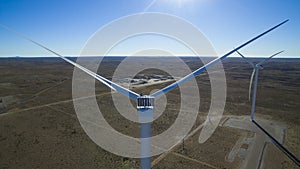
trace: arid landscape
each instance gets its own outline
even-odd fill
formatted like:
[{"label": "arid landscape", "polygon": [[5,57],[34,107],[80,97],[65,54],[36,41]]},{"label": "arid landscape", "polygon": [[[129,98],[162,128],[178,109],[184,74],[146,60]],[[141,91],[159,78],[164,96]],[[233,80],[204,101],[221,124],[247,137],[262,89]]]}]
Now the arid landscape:
[{"label": "arid landscape", "polygon": [[[139,159],[124,158],[111,153],[103,149],[93,142],[81,127],[73,106],[72,93],[72,79],[73,67],[59,58],[0,58],[0,169],[26,169],[39,168],[43,169],[64,168],[72,169],[113,168],[139,168]],[[230,169],[241,168],[267,168],[281,168],[290,169],[298,167],[275,146],[250,120],[251,103],[248,99],[248,89],[252,68],[243,60],[239,58],[227,58],[223,63],[226,75],[227,89],[227,95],[226,104],[222,119],[213,135],[204,144],[199,144],[198,140],[201,129],[210,105],[211,95],[211,88],[209,77],[206,72],[196,78],[201,98],[200,103],[199,114],[192,129],[184,140],[165,153],[152,157],[152,167],[156,169],[182,168],[189,169],[226,168]],[[296,156],[300,159],[300,102],[300,59],[272,59],[259,74],[258,91],[255,117],[258,122]],[[96,82],[96,94],[99,107],[107,122],[116,130],[132,137],[139,138],[139,124],[128,120],[118,113],[117,109],[113,107],[111,90],[98,82]],[[134,79],[120,79],[119,83],[131,86],[135,92],[148,94],[154,89],[161,89],[180,77],[172,77],[164,71],[153,69],[149,69],[139,73]],[[176,88],[166,95],[168,103],[164,112],[152,125],[152,134],[156,135],[168,129],[174,122],[178,115],[180,98],[180,91]],[[107,78],[111,79],[116,68],[124,58],[120,57],[104,58],[97,73]],[[193,70],[204,64],[198,58],[187,57],[182,60]],[[164,65],[172,67],[175,65],[168,65],[170,58],[165,57]],[[156,58],[147,58],[147,62],[156,62]]]}]

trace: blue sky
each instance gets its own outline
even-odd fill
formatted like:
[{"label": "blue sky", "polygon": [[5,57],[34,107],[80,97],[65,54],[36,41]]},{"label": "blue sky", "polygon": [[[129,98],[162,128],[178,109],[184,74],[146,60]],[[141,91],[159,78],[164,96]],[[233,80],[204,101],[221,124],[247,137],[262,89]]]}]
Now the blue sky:
[{"label": "blue sky", "polygon": [[[44,0],[40,1],[34,0],[0,0],[0,23],[26,35],[63,55],[79,55],[82,48],[91,35],[100,28],[114,20],[127,15],[142,12],[162,12],[178,16],[190,22],[203,32],[213,45],[217,53],[221,55],[256,35],[286,19],[291,19],[288,23],[241,50],[245,55],[252,56],[267,56],[281,50],[286,50],[281,56],[290,57],[300,57],[300,0],[155,0],[60,0]],[[4,29],[0,28],[0,56],[52,56],[49,53],[27,41],[20,38]]]}]

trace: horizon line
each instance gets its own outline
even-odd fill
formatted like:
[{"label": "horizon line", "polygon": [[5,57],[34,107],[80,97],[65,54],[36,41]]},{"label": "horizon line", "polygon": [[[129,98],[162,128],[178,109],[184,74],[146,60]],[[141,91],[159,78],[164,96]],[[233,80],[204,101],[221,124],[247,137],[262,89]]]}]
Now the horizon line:
[{"label": "horizon line", "polygon": [[[161,56],[146,55],[144,56],[131,56],[121,55],[117,55],[111,56],[113,55],[105,56],[78,56],[72,55],[74,56],[69,55],[71,56],[65,56],[63,57],[74,58],[85,57],[89,58],[96,57],[149,57],[147,58],[154,57],[152,58],[161,57],[190,57],[188,58],[195,57],[210,58],[214,58],[219,56],[198,56],[188,55],[168,56],[167,55]],[[57,56],[0,56],[0,58],[60,58]],[[300,56],[277,56],[279,57],[274,57],[274,59],[300,59]],[[258,59],[263,58],[267,58],[263,56],[246,56],[249,58],[254,58]],[[239,56],[228,56],[231,58],[242,58]]]}]

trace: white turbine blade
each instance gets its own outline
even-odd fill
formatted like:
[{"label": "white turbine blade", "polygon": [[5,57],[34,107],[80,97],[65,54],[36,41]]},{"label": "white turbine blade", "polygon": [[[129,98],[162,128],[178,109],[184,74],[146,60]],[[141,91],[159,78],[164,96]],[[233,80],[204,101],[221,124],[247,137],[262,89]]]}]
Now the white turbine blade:
[{"label": "white turbine blade", "polygon": [[208,68],[225,58],[238,50],[249,44],[259,38],[275,29],[280,26],[287,22],[289,20],[286,20],[271,28],[255,37],[251,39],[243,44],[239,46],[235,49],[222,56],[215,59],[191,73],[187,75],[178,81],[173,83],[170,85],[150,95],[156,97],[168,92],[173,89],[187,81],[192,78],[199,75],[200,73],[204,71]]},{"label": "white turbine blade", "polygon": [[253,69],[253,70],[250,81],[249,85],[249,89],[248,96],[250,102],[251,99],[251,95],[253,80],[254,76],[256,72],[256,69]]},{"label": "white turbine blade", "polygon": [[251,62],[243,55],[238,51],[236,51],[240,56],[254,68],[256,66]]},{"label": "white turbine blade", "polygon": [[80,69],[89,75],[93,77],[113,90],[117,91],[117,92],[121,93],[126,96],[133,99],[137,99],[139,96],[140,95],[115,83],[95,73],[76,63],[68,59],[56,52],[37,42],[24,35],[9,28],[3,25],[0,25],[0,26],[13,33],[14,33],[22,38],[23,38],[46,50],[61,58],[70,64]]},{"label": "white turbine blade", "polygon": [[280,54],[281,53],[285,51],[281,51],[279,52],[278,52],[272,55],[268,58],[258,63],[257,65],[262,65],[271,59],[275,56]]}]

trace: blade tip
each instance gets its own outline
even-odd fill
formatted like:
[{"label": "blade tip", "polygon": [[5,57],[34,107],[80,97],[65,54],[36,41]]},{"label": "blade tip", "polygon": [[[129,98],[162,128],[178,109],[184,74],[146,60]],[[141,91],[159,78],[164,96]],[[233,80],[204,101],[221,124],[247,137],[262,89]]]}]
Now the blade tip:
[{"label": "blade tip", "polygon": [[283,24],[289,21],[291,19],[287,19],[283,21],[282,24]]}]

